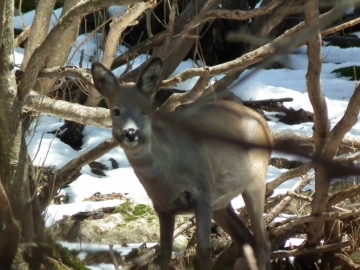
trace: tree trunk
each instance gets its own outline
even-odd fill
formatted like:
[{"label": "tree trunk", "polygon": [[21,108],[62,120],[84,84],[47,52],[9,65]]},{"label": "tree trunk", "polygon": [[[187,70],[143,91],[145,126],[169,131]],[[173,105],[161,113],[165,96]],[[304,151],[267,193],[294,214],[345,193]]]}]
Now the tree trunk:
[{"label": "tree trunk", "polygon": [[[14,49],[13,20],[13,0],[5,1],[4,12],[0,14],[0,86],[0,132],[1,136],[0,141],[0,178],[6,194],[10,203],[13,216],[19,223],[21,227],[21,240],[24,242],[33,242],[39,234],[39,229],[43,228],[41,220],[40,212],[33,208],[37,205],[37,198],[32,200],[35,190],[30,188],[29,174],[31,166],[29,162],[25,137],[25,131],[22,121],[22,104],[18,99],[16,95],[16,87],[14,71],[14,62],[13,53]],[[2,238],[0,244],[0,269],[9,269],[13,258],[17,249],[19,241],[14,241],[8,228],[4,227],[4,217],[0,215],[0,225]]]}]

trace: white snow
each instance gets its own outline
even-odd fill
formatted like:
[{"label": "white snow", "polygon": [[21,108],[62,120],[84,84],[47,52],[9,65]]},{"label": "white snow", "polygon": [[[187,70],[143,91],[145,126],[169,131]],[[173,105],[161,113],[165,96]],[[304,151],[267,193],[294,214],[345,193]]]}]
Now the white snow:
[{"label": "white snow", "polygon": [[[139,202],[151,204],[145,191],[134,174],[121,148],[116,148],[97,160],[103,163],[109,167],[105,177],[102,177],[92,174],[88,165],[84,166],[81,171],[82,175],[67,188],[63,189],[61,193],[70,195],[70,204],[58,205],[50,205],[46,211],[47,219],[45,225],[49,226],[66,215],[70,215],[80,211],[93,210],[101,207],[119,205],[121,201],[115,200],[100,202],[82,202],[83,198],[88,197],[97,192],[104,194],[115,192],[123,193]],[[306,80],[307,64],[306,47],[301,47],[288,56],[279,58],[286,68],[280,69],[260,70],[232,90],[244,100],[249,100],[292,97],[295,101],[284,104],[289,107],[313,111],[306,91]],[[54,130],[63,124],[63,121],[49,116],[42,116],[36,126],[31,129],[26,139],[28,144],[28,151],[35,165],[50,166],[60,168],[77,156],[88,151],[106,139],[111,137],[111,130],[87,126],[84,131],[85,135],[81,151],[76,151],[62,142],[52,134],[46,133]],[[344,49],[329,46],[322,48],[324,59],[321,78],[328,105],[329,117],[333,127],[342,116],[355,87],[355,82],[344,78],[340,78],[330,71],[341,67],[353,65],[360,65],[360,48],[352,48]],[[68,60],[76,66],[79,62],[81,49],[86,53],[83,62],[83,68],[89,68],[92,61],[100,60],[102,53],[99,47],[101,39],[101,34],[91,35],[79,35]],[[275,117],[271,117],[274,121],[269,122],[270,128],[275,131],[294,131],[304,134],[312,134],[313,123],[304,123],[292,126],[277,122]],[[293,179],[286,182],[276,189],[274,195],[286,193],[298,179]],[[267,182],[277,177],[286,170],[269,166]],[[191,60],[186,60],[173,73],[172,77],[184,70],[195,66]],[[179,84],[177,88],[188,90],[196,83],[197,77]],[[22,14],[25,28],[31,24],[35,11]],[[14,53],[17,66],[21,63],[23,56],[23,49],[17,48]],[[111,16],[116,15],[125,11],[124,7],[112,7],[108,9]],[[134,69],[147,59],[147,55],[139,55],[133,62]],[[360,136],[360,126],[359,121],[347,135],[352,136]],[[62,9],[54,10],[52,25],[57,22]],[[119,164],[119,169],[112,169],[109,158],[114,158]],[[19,16],[13,21],[16,28],[24,28]],[[243,206],[243,200],[239,197],[232,202],[235,207]],[[101,265],[91,269],[114,269],[113,265]],[[120,75],[125,69],[124,65],[113,72]],[[127,49],[123,46],[119,46],[118,54],[123,53]],[[86,251],[89,244],[82,244],[81,249]],[[297,240],[289,239],[289,243],[298,245]],[[274,156],[285,156],[274,152]],[[245,71],[244,76],[253,70]],[[313,188],[313,184],[304,188]],[[89,249],[96,249],[93,244]],[[70,243],[61,243],[65,246]]]}]

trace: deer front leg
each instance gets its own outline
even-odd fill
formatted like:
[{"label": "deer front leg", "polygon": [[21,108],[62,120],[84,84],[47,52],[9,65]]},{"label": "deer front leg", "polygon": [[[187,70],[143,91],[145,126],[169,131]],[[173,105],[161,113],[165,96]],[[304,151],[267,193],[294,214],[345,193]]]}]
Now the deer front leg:
[{"label": "deer front leg", "polygon": [[160,229],[160,269],[163,270],[168,270],[171,258],[172,250],[173,235],[175,223],[175,215],[157,210],[155,209],[157,213],[159,219]]},{"label": "deer front leg", "polygon": [[196,220],[196,226],[197,248],[197,256],[201,270],[210,270],[210,263],[211,249],[210,238],[211,228],[212,212],[210,200],[206,201],[203,199],[197,199],[194,203],[195,216]]}]

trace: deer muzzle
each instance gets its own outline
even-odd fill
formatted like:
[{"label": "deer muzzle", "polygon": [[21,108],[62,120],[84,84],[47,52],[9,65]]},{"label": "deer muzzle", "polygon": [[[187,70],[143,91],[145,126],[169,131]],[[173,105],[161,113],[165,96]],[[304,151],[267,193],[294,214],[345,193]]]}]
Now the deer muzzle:
[{"label": "deer muzzle", "polygon": [[139,130],[132,128],[128,128],[130,129],[124,129],[121,136],[124,141],[127,141],[132,142],[136,141],[140,139],[140,135]]}]

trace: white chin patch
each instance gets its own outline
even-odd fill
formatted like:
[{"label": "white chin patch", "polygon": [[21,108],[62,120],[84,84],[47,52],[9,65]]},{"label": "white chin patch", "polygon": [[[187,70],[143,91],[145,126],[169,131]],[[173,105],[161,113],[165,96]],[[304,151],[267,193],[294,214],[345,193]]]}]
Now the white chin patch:
[{"label": "white chin patch", "polygon": [[139,141],[137,140],[132,141],[124,140],[123,143],[125,145],[128,147],[135,147],[139,145]]}]

